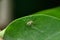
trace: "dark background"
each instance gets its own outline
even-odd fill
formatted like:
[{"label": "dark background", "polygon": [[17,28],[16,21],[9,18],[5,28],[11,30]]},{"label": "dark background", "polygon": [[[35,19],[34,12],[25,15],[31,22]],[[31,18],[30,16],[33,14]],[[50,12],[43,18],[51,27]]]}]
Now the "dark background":
[{"label": "dark background", "polygon": [[14,2],[14,9],[13,7],[14,11],[13,14],[14,12],[13,16],[14,14],[14,19],[22,17],[28,15],[32,14],[39,11],[52,8],[60,6],[60,0],[59,1],[57,0],[16,0],[12,1]]}]

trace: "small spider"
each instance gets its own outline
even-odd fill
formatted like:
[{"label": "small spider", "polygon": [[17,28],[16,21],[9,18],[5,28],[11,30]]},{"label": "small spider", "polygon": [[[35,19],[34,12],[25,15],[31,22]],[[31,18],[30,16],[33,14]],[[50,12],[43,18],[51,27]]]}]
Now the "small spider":
[{"label": "small spider", "polygon": [[29,26],[31,26],[33,23],[32,19],[31,21],[28,21],[27,24]]}]

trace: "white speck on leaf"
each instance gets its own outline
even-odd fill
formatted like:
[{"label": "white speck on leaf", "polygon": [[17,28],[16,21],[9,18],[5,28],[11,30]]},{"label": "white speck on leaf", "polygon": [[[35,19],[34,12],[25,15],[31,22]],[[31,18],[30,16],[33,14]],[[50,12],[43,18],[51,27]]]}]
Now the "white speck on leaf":
[{"label": "white speck on leaf", "polygon": [[29,26],[31,26],[33,23],[32,19],[31,21],[28,21],[27,24]]}]

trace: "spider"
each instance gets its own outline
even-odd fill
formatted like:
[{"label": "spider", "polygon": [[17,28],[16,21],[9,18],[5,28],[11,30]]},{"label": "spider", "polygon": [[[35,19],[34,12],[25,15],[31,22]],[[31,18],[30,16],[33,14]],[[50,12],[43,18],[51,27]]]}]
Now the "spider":
[{"label": "spider", "polygon": [[32,19],[31,21],[29,21],[28,20],[27,25],[31,26],[33,23]]}]

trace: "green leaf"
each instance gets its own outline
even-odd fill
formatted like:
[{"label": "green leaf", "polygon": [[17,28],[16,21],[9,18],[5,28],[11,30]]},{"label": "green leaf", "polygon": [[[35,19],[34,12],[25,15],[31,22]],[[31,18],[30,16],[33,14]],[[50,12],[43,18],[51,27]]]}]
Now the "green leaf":
[{"label": "green leaf", "polygon": [[55,17],[43,14],[35,14],[37,15],[32,15],[24,17],[17,19],[8,25],[4,36],[4,40],[60,40],[60,19],[59,19]]},{"label": "green leaf", "polygon": [[56,7],[54,8],[49,9],[42,11],[35,13],[37,14],[45,14],[53,16],[60,18],[60,7]]}]

